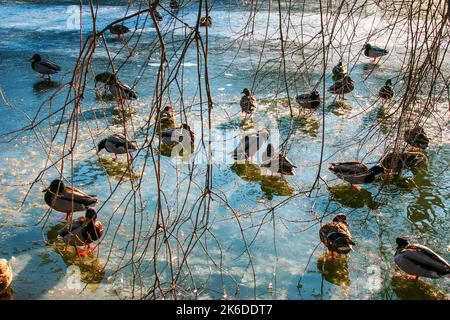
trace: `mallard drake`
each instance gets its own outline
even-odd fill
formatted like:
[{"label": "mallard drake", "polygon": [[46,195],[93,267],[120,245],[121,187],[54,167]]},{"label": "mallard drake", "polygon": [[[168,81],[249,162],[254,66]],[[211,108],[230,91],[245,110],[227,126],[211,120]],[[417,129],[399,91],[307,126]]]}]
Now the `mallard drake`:
[{"label": "mallard drake", "polygon": [[435,279],[445,277],[450,277],[450,264],[431,249],[421,244],[410,244],[407,238],[403,237],[396,238],[397,248],[394,256],[394,260],[397,266],[402,270],[413,277],[416,281],[420,276]]},{"label": "mallard drake", "polygon": [[[49,81],[51,80],[50,74],[54,74],[59,72],[60,70],[61,72],[61,67],[57,65],[51,61],[46,59],[42,59],[40,55],[38,54],[34,54],[32,58],[30,60],[32,61],[31,65],[32,69],[41,74],[42,74],[41,78],[42,77]],[[44,77],[47,76],[47,78]]]},{"label": "mallard drake", "polygon": [[69,186],[65,186],[63,182],[58,179],[54,179],[51,183],[49,187],[42,192],[45,192],[44,199],[47,205],[48,205],[53,209],[60,212],[66,213],[66,220],[68,220],[71,215],[71,213],[79,211],[85,211],[88,207],[93,206],[99,201],[96,195],[89,195],[79,189],[73,188]]},{"label": "mallard drake", "polygon": [[117,75],[113,74],[112,76],[108,78],[107,83],[110,92],[114,97],[120,101],[127,100],[134,100],[138,98],[136,92],[131,88],[127,85],[119,81]]},{"label": "mallard drake", "polygon": [[347,74],[347,68],[344,67],[342,63],[342,61],[339,61],[337,65],[333,67],[332,72],[333,73],[332,78],[334,82],[337,82],[342,80]]},{"label": "mallard drake", "polygon": [[6,259],[0,259],[0,295],[7,291],[13,279],[13,274],[12,269],[9,263]]},{"label": "mallard drake", "polygon": [[356,161],[350,162],[339,162],[331,163],[329,170],[331,171],[339,178],[350,183],[352,186],[358,190],[360,190],[359,184],[370,183],[374,181],[376,176],[384,172],[384,168],[378,164],[374,166],[369,169],[366,165],[360,162]]},{"label": "mallard drake", "polygon": [[240,101],[241,111],[245,113],[245,118],[247,118],[247,115],[251,115],[256,111],[257,105],[256,100],[249,89],[245,87],[241,93],[245,95],[243,96],[242,96]]},{"label": "mallard drake", "polygon": [[390,79],[386,81],[384,86],[379,90],[379,95],[381,98],[385,100],[392,99],[394,95],[394,92],[391,80]]},{"label": "mallard drake", "polygon": [[427,162],[427,156],[421,152],[413,151],[409,151],[407,150],[402,152],[391,152],[387,154],[381,159],[380,164],[385,170],[393,174],[399,174],[403,170],[412,168],[424,162]]},{"label": "mallard drake", "polygon": [[341,81],[336,82],[331,86],[329,87],[328,91],[334,94],[341,95],[342,95],[342,99],[345,99],[344,95],[354,90],[355,86],[354,87],[355,82],[348,76],[347,75],[343,77]]},{"label": "mallard drake", "polygon": [[[103,226],[101,222],[97,219],[97,212],[95,208],[88,208],[86,211],[85,216],[74,220],[70,223],[67,223],[63,228],[59,230],[58,235],[63,238],[63,240],[66,244],[74,246],[80,255],[86,255],[86,251],[88,252],[92,252],[91,244],[95,241],[99,240],[103,234]],[[86,250],[80,250],[77,246],[86,246]]]},{"label": "mallard drake", "polygon": [[170,8],[173,10],[178,10],[180,8],[180,4],[175,0],[170,0]]},{"label": "mallard drake", "polygon": [[233,152],[233,160],[247,160],[255,155],[262,146],[268,141],[270,134],[269,128],[263,128],[263,129],[255,133],[250,134],[246,134],[241,140],[237,147]]},{"label": "mallard drake", "polygon": [[204,26],[209,27],[212,25],[212,20],[210,16],[205,16],[207,17],[201,17],[200,20],[200,26]]},{"label": "mallard drake", "polygon": [[169,144],[179,143],[183,143],[185,138],[187,142],[191,144],[190,145],[194,144],[195,133],[192,130],[188,124],[183,124],[179,127],[174,129],[167,129],[162,131],[161,134],[162,143]]},{"label": "mallard drake", "polygon": [[372,44],[367,43],[364,47],[364,54],[365,56],[370,58],[372,62],[373,61],[375,61],[377,57],[378,58],[388,54],[388,51],[385,49],[374,46],[370,45]]},{"label": "mallard drake", "polygon": [[175,123],[175,119],[173,111],[173,108],[169,106],[166,106],[159,114],[159,121],[161,125],[161,127],[169,127],[174,125]]},{"label": "mallard drake", "polygon": [[327,249],[331,251],[331,257],[334,258],[334,252],[341,254],[348,254],[352,250],[352,246],[355,244],[350,233],[345,214],[337,214],[332,221],[325,224],[320,228],[319,233],[320,239]]},{"label": "mallard drake", "polygon": [[429,145],[429,139],[426,134],[422,126],[417,126],[413,128],[406,130],[404,134],[404,138],[407,143],[413,147],[419,148],[423,150],[427,148]]},{"label": "mallard drake", "polygon": [[116,24],[118,25],[113,25],[109,27],[109,30],[111,34],[114,34],[117,35],[120,39],[122,35],[127,33],[130,32],[130,28],[127,27],[127,26],[120,24]]},{"label": "mallard drake", "polygon": [[295,168],[297,168],[286,156],[281,153],[276,154],[275,149],[270,142],[267,146],[266,151],[263,155],[263,162],[262,167],[268,168],[272,172],[284,175],[295,175],[296,173]]},{"label": "mallard drake", "polygon": [[163,20],[163,16],[161,14],[158,10],[154,10],[153,13],[154,16],[156,21],[161,21]]},{"label": "mallard drake", "polygon": [[115,159],[117,159],[117,154],[124,154],[129,153],[130,159],[134,159],[131,152],[139,149],[135,141],[129,141],[124,135],[120,133],[115,134],[111,135],[104,139],[99,142],[98,145],[97,152],[99,152],[103,149],[110,153],[114,153]]},{"label": "mallard drake", "polygon": [[318,91],[312,91],[311,93],[307,93],[301,94],[296,96],[296,101],[299,105],[301,107],[306,109],[310,109],[314,110],[318,108],[321,104],[320,95]]}]

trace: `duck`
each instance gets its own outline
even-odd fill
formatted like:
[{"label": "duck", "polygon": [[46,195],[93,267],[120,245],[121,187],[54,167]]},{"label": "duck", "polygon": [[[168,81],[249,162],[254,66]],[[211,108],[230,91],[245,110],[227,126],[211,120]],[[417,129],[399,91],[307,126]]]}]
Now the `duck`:
[{"label": "duck", "polygon": [[209,15],[205,17],[201,17],[200,20],[200,26],[204,26],[209,27],[212,25],[212,20],[210,16]]},{"label": "duck", "polygon": [[127,85],[119,81],[117,75],[113,74],[108,79],[106,84],[109,86],[109,90],[114,97],[120,101],[129,100],[135,100],[138,98],[136,92],[131,88]]},{"label": "duck", "polygon": [[67,186],[60,179],[56,179],[51,182],[49,187],[41,192],[45,192],[44,201],[53,209],[60,212],[66,213],[66,220],[68,220],[73,212],[81,211],[85,211],[89,207],[93,206],[98,203],[98,199],[96,195],[90,195],[78,189]]},{"label": "duck", "polygon": [[53,74],[57,73],[61,71],[61,67],[57,65],[53,62],[49,60],[46,59],[42,59],[40,55],[36,53],[33,56],[30,60],[32,61],[31,64],[32,69],[41,74],[43,75],[39,77],[46,79],[44,80],[46,80],[50,81],[51,79],[50,75]]},{"label": "duck", "polygon": [[98,143],[97,150],[98,153],[104,149],[108,152],[114,154],[116,160],[118,154],[124,154],[129,153],[130,159],[134,159],[133,158],[131,151],[137,151],[138,147],[135,141],[131,141],[127,139],[124,135],[120,133],[116,133],[107,137],[107,138],[103,139]]},{"label": "duck", "polygon": [[163,17],[159,11],[155,10],[154,10],[153,14],[155,18],[156,21],[162,21],[163,19]]},{"label": "duck", "polygon": [[159,120],[161,127],[172,127],[175,123],[175,119],[173,111],[173,108],[169,106],[166,106],[159,114]]},{"label": "duck", "polygon": [[336,82],[328,88],[328,91],[334,94],[341,95],[342,95],[342,99],[345,99],[345,94],[350,92],[354,90],[355,86],[354,87],[355,82],[350,78],[350,76],[345,75],[342,79],[341,81]]},{"label": "duck", "polygon": [[385,84],[379,91],[379,96],[384,100],[388,100],[393,98],[394,94],[394,92],[391,80],[389,78],[385,83]]},{"label": "duck", "polygon": [[170,0],[170,4],[169,4],[171,9],[174,10],[179,10],[180,8],[180,4],[176,1],[178,0]]},{"label": "duck", "polygon": [[[88,252],[92,252],[94,249],[91,248],[91,244],[96,241],[100,239],[103,234],[103,226],[101,222],[97,218],[97,212],[95,208],[88,208],[85,213],[85,217],[79,217],[78,219],[74,219],[71,223],[67,223],[63,228],[58,231],[58,235],[62,238],[65,243],[75,247],[77,252],[81,256],[85,256]],[[86,250],[82,250],[78,248],[80,246],[85,246]]]},{"label": "duck", "polygon": [[413,277],[413,279],[417,281],[421,277],[425,277],[435,279],[446,277],[450,277],[450,264],[435,252],[426,246],[419,244],[410,244],[408,238],[404,237],[396,237],[397,248],[393,258],[398,267],[409,275]]},{"label": "duck", "polygon": [[382,157],[380,164],[386,171],[392,174],[399,174],[403,170],[412,168],[422,163],[427,162],[427,158],[425,154],[419,151],[410,151],[406,150],[402,152],[391,152]]},{"label": "duck", "polygon": [[296,173],[295,168],[297,168],[286,156],[281,153],[276,154],[275,149],[271,143],[268,143],[266,151],[263,155],[263,162],[262,167],[268,168],[272,172],[283,175],[295,175]]},{"label": "duck", "polygon": [[110,33],[116,35],[117,35],[120,39],[122,35],[127,33],[130,32],[130,28],[129,28],[126,26],[121,24],[117,24],[109,27],[109,29]]},{"label": "duck", "polygon": [[315,90],[310,93],[306,93],[297,95],[295,99],[299,106],[303,108],[313,110],[317,109],[320,105],[321,103],[320,96],[319,92]]},{"label": "duck", "polygon": [[332,72],[333,75],[332,76],[333,81],[336,82],[341,81],[347,74],[347,69],[343,66],[342,61],[339,61],[337,65],[333,67]]},{"label": "duck", "polygon": [[335,174],[339,178],[345,181],[350,183],[355,189],[360,190],[359,184],[372,183],[375,179],[378,174],[384,173],[385,169],[381,166],[377,164],[369,169],[366,165],[361,162],[355,161],[348,162],[337,162],[331,163],[329,170]]},{"label": "duck", "polygon": [[249,114],[250,116],[256,111],[257,105],[256,100],[249,89],[245,87],[241,93],[241,94],[245,94],[241,97],[240,104],[241,108],[241,112],[245,112],[245,121],[247,117]]},{"label": "duck", "polygon": [[172,144],[183,143],[185,136],[189,144],[194,145],[195,134],[192,130],[188,124],[184,123],[180,127],[172,129],[167,129],[162,131],[161,134],[162,143],[167,144]]},{"label": "duck", "polygon": [[429,139],[426,134],[422,126],[417,126],[411,129],[407,129],[404,134],[404,139],[410,146],[424,150],[429,147]]},{"label": "duck", "polygon": [[350,233],[346,215],[342,214],[337,214],[333,219],[333,220],[325,224],[320,228],[319,232],[319,236],[321,241],[327,249],[331,251],[331,258],[334,259],[334,253],[343,254],[348,254],[352,249],[355,244]]},{"label": "duck", "polygon": [[388,51],[385,49],[378,47],[370,45],[372,44],[366,43],[364,47],[364,54],[365,56],[370,58],[373,63],[378,58],[388,54]]},{"label": "duck", "polygon": [[13,279],[13,274],[12,269],[9,263],[6,259],[0,259],[0,295],[1,295],[7,291],[11,284]]},{"label": "duck", "polygon": [[255,155],[258,151],[268,140],[270,136],[270,132],[268,128],[264,128],[255,133],[247,134],[243,137],[238,145],[234,151],[232,155],[234,160],[247,160]]}]

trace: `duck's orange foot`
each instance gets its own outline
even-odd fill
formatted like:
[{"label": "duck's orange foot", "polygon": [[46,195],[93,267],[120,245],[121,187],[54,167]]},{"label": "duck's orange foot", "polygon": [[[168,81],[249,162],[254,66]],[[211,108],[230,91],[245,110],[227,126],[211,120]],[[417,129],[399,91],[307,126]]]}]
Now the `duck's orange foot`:
[{"label": "duck's orange foot", "polygon": [[77,252],[80,257],[86,257],[88,255],[89,251],[87,250],[82,249],[78,248],[77,247]]},{"label": "duck's orange foot", "polygon": [[352,184],[351,186],[358,191],[361,191],[361,186],[357,184]]}]

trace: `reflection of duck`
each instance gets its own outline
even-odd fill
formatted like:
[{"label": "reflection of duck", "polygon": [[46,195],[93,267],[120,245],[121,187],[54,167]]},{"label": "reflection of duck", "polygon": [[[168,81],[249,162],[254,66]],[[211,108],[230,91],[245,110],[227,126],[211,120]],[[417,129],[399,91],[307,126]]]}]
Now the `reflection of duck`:
[{"label": "reflection of duck", "polygon": [[45,192],[44,200],[48,206],[57,211],[66,213],[66,220],[68,220],[72,213],[78,211],[85,211],[87,208],[96,204],[98,200],[97,196],[93,195],[89,195],[82,191],[78,189],[67,186],[59,179],[54,179],[51,183],[49,187],[42,192]]},{"label": "reflection of duck", "polygon": [[253,164],[247,162],[245,163],[235,163],[231,166],[231,170],[237,174],[241,178],[246,181],[260,183],[261,189],[270,200],[274,196],[289,196],[293,194],[294,190],[290,187],[288,183],[283,177],[269,176],[262,175],[259,167]]},{"label": "reflection of duck", "polygon": [[125,178],[132,179],[136,179],[140,177],[138,174],[131,170],[130,173],[130,167],[127,162],[118,162],[109,157],[103,157],[99,156],[99,161],[102,167],[105,169],[108,176],[113,178],[116,180],[123,181],[128,179]]},{"label": "reflection of duck", "polygon": [[59,85],[59,83],[55,81],[47,80],[42,80],[44,81],[39,81],[33,84],[33,89],[38,92],[45,92],[51,89],[57,88]]},{"label": "reflection of duck", "polygon": [[371,209],[375,209],[379,207],[382,203],[373,200],[372,194],[367,190],[363,189],[357,190],[347,184],[341,184],[328,188],[330,195],[331,199],[338,202],[344,206],[352,208],[361,208],[365,206]]},{"label": "reflection of duck", "polygon": [[347,256],[343,255],[340,256],[335,259],[328,259],[327,254],[322,254],[317,261],[317,268],[323,276],[325,280],[335,285],[347,287],[350,285],[350,280],[348,264],[348,260]]},{"label": "reflection of duck", "polygon": [[1,295],[7,291],[10,286],[13,279],[13,274],[12,269],[9,263],[6,259],[0,259],[0,295]]},{"label": "reflection of duck", "polygon": [[448,295],[429,283],[420,280],[416,281],[410,281],[403,277],[394,275],[392,278],[392,287],[394,291],[399,298],[403,300],[448,300]]},{"label": "reflection of duck", "polygon": [[369,169],[366,165],[360,162],[356,161],[349,162],[337,162],[331,163],[329,170],[331,171],[339,178],[350,183],[353,187],[359,190],[360,189],[359,184],[368,183],[372,183],[375,179],[376,175],[380,174],[384,172],[384,168],[378,165],[376,165]]},{"label": "reflection of duck", "polygon": [[[97,211],[93,208],[88,208],[86,211],[85,216],[72,221],[72,223],[67,223],[60,231],[59,229],[58,235],[62,237],[65,243],[75,247],[75,249],[81,256],[85,256],[88,251],[89,252],[92,252],[91,244],[96,241],[99,240],[103,233],[103,227],[101,222],[97,218]],[[84,250],[80,250],[78,247],[80,246],[86,246],[87,252]]]},{"label": "reflection of duck", "polygon": [[450,277],[450,264],[428,247],[420,244],[410,244],[407,238],[400,237],[395,240],[398,246],[394,256],[394,260],[398,267],[405,272],[410,275],[417,281],[420,276],[435,279],[445,277]]},{"label": "reflection of duck", "polygon": [[334,259],[334,252],[341,254],[348,254],[352,250],[352,246],[355,244],[350,233],[345,214],[337,214],[332,221],[325,224],[320,228],[319,233],[320,239],[327,249],[331,251],[331,258]]}]

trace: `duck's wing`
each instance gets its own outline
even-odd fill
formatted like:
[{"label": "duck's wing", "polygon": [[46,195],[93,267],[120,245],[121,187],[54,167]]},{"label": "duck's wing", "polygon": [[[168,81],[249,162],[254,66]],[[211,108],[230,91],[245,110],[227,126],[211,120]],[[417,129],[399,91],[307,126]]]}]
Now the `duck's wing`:
[{"label": "duck's wing", "polygon": [[331,165],[329,168],[330,171],[337,173],[352,175],[355,175],[363,173],[369,171],[368,167],[364,164],[360,162],[354,161],[350,162],[337,162],[331,163]]},{"label": "duck's wing", "polygon": [[45,67],[52,70],[57,71],[61,71],[61,67],[57,65],[51,61],[46,59],[42,59],[44,60],[39,61],[39,65],[40,64]]},{"label": "duck's wing", "polygon": [[62,200],[73,201],[84,205],[87,206],[97,203],[98,199],[96,195],[89,195],[82,191],[76,188],[73,188],[69,186],[66,186],[66,190],[62,193],[58,195],[58,198]]},{"label": "duck's wing", "polygon": [[125,148],[126,142],[127,144],[127,140],[126,137],[122,134],[118,133],[113,135],[112,134],[109,138],[108,136],[108,142],[112,143],[115,147],[119,148],[121,147]]},{"label": "duck's wing", "polygon": [[411,261],[415,264],[420,266],[421,268],[434,271],[440,275],[450,274],[450,267],[449,263],[431,249],[425,246],[418,244],[410,244],[405,248],[401,250],[402,257]]},{"label": "duck's wing", "polygon": [[288,168],[297,168],[286,156],[280,153],[279,155],[279,159],[280,165],[281,165]]}]

